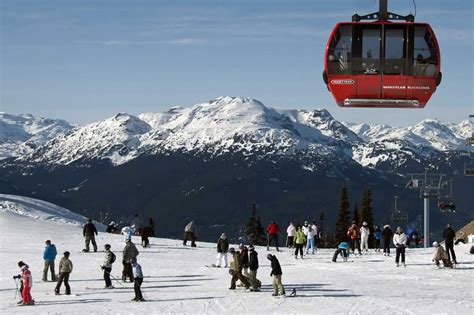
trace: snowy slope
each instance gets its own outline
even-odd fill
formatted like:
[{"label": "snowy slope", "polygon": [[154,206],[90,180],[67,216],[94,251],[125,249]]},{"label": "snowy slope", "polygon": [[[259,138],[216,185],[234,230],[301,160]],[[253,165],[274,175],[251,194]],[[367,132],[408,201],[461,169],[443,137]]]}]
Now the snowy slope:
[{"label": "snowy slope", "polygon": [[[103,253],[79,253],[83,246],[82,228],[52,221],[44,221],[0,211],[1,245],[0,312],[7,314],[57,314],[65,312],[69,314],[149,314],[153,313],[212,314],[432,314],[472,314],[474,310],[474,294],[472,288],[474,256],[467,254],[469,244],[455,246],[460,264],[456,270],[433,270],[431,261],[432,249],[407,249],[407,268],[394,267],[394,257],[385,257],[379,253],[370,252],[363,256],[351,257],[348,263],[331,263],[333,249],[324,249],[301,260],[295,260],[289,251],[271,252],[279,258],[283,272],[283,282],[288,294],[294,287],[297,291],[297,297],[291,298],[272,297],[269,261],[265,259],[266,249],[258,247],[260,267],[257,276],[262,282],[262,291],[257,293],[245,292],[241,287],[234,291],[227,290],[231,279],[226,268],[209,268],[204,266],[213,263],[216,255],[215,244],[198,242],[198,248],[183,247],[180,240],[151,238],[151,248],[145,249],[139,248],[138,260],[142,266],[145,277],[142,289],[148,302],[139,303],[129,301],[133,296],[133,284],[114,281],[115,290],[105,290],[99,265],[103,262]],[[43,263],[42,254],[45,239],[51,239],[60,253],[70,250],[74,268],[70,281],[73,296],[53,296],[54,283],[41,281]],[[19,272],[17,265],[19,259],[29,264],[34,280],[32,293],[37,305],[25,307],[15,306],[15,283],[11,277]],[[111,274],[120,280],[123,236],[99,233],[97,240],[99,247],[109,242],[118,257]],[[138,237],[134,237],[134,242],[139,243]]]},{"label": "snowy slope", "polygon": [[29,153],[52,138],[64,133],[73,128],[73,126],[64,120],[41,118],[37,118],[29,114],[19,115],[14,115],[0,112],[0,159],[23,154]]}]

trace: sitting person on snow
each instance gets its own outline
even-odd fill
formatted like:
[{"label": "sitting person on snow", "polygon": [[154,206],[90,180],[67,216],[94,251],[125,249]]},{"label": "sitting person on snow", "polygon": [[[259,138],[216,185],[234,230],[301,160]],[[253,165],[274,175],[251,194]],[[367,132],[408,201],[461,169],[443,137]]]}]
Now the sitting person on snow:
[{"label": "sitting person on snow", "polygon": [[437,241],[433,242],[433,248],[434,246],[436,250],[433,258],[432,261],[435,262],[436,266],[439,267],[440,263],[440,261],[442,261],[445,268],[446,267],[453,268],[453,264],[451,262],[448,258],[448,255],[444,249]]},{"label": "sitting person on snow", "polygon": [[338,247],[333,256],[332,261],[335,262],[337,261],[337,258],[340,254],[342,257],[344,262],[347,262],[347,260],[349,253],[349,244],[346,242],[341,242],[338,246]]}]

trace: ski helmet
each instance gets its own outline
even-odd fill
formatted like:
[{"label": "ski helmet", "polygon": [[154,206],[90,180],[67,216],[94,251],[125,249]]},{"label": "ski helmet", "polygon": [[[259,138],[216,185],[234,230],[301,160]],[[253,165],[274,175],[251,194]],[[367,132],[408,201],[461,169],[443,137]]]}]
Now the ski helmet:
[{"label": "ski helmet", "polygon": [[369,225],[368,224],[365,220],[362,225],[365,226]]},{"label": "ski helmet", "polygon": [[436,241],[435,240],[432,244],[433,247],[438,247],[439,245],[440,244]]}]

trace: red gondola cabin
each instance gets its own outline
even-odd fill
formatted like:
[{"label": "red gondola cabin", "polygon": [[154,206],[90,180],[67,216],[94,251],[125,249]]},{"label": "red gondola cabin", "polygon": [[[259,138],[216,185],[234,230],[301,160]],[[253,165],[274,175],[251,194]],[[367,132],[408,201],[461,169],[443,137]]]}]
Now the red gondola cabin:
[{"label": "red gondola cabin", "polygon": [[[423,108],[427,103],[441,81],[440,60],[440,50],[434,33],[429,25],[424,23],[379,21],[371,22],[360,22],[356,14],[353,22],[339,23],[334,27],[327,44],[325,54],[325,65],[323,78],[329,90],[333,95],[338,105],[342,107],[380,107],[403,108]],[[386,13],[389,17],[394,13]]]}]

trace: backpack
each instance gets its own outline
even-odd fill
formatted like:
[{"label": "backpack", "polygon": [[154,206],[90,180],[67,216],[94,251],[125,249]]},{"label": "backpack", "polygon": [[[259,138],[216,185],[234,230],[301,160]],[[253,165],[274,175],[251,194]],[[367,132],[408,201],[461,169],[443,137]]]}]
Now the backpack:
[{"label": "backpack", "polygon": [[111,253],[110,264],[113,264],[114,263],[116,259],[116,255],[112,252]]}]

